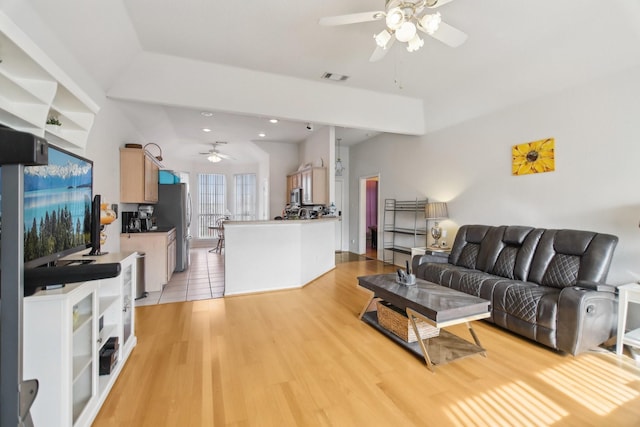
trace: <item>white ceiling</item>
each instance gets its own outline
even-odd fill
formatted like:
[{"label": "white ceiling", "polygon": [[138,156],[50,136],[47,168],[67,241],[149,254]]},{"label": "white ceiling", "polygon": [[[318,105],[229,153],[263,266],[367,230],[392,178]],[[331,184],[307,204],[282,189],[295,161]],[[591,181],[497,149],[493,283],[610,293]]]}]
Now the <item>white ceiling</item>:
[{"label": "white ceiling", "polygon": [[[410,54],[398,42],[381,62],[370,63],[368,59],[375,46],[372,35],[382,29],[382,21],[334,27],[318,26],[318,19],[327,16],[384,9],[384,0],[255,0],[235,1],[203,0],[96,0],[79,2],[72,0],[27,0],[87,71],[106,92],[134,57],[143,50],[317,81],[325,71],[351,76],[347,82],[327,83],[423,99],[427,131],[432,131],[608,74],[640,63],[640,0],[620,0],[605,2],[601,0],[456,0],[439,8],[445,22],[467,33],[469,37],[465,44],[455,49],[427,37],[423,49]],[[249,117],[216,112],[210,120],[215,123],[215,131],[205,135],[200,129],[208,122],[197,110],[121,102],[145,138],[168,147],[187,140],[203,146],[214,141],[244,142],[259,140],[258,132],[265,131],[268,139],[296,143],[306,136],[305,123],[282,122],[275,126],[268,123],[268,117]],[[337,133],[345,146],[376,135],[371,131],[338,128]]]}]

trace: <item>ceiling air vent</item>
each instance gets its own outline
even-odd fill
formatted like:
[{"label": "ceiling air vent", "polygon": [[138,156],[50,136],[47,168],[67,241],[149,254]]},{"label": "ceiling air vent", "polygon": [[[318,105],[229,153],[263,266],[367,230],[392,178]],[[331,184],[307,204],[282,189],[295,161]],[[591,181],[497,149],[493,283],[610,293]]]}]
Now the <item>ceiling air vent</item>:
[{"label": "ceiling air vent", "polygon": [[349,76],[334,73],[326,72],[322,75],[323,80],[324,79],[340,82],[346,81],[349,77]]}]

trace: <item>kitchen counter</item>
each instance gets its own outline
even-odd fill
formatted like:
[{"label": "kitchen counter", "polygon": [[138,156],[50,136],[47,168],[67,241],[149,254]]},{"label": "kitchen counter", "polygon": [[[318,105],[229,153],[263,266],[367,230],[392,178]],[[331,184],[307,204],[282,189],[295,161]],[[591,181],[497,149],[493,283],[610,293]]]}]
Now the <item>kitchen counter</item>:
[{"label": "kitchen counter", "polygon": [[304,220],[225,221],[224,225],[225,233],[225,295],[243,294],[301,287],[325,273],[335,268],[335,229],[338,218],[329,218],[325,217],[320,219]]},{"label": "kitchen counter", "polygon": [[176,259],[176,231],[175,227],[171,227],[152,231],[128,233],[121,233],[120,238],[120,246],[121,250],[134,251],[145,253],[145,291],[150,292],[161,291],[164,285],[168,283],[175,269]]},{"label": "kitchen counter", "polygon": [[166,233],[170,231],[176,227],[158,227],[155,229],[149,230],[136,232],[130,231],[132,232],[120,233],[123,234],[135,234],[156,233]]},{"label": "kitchen counter", "polygon": [[259,220],[243,221],[239,221],[229,220],[224,222],[225,226],[229,224],[262,225],[265,224],[284,224],[301,223],[318,222],[329,221],[333,222],[341,220],[341,217],[333,217],[325,216],[320,218],[314,219],[293,219],[271,220]]}]

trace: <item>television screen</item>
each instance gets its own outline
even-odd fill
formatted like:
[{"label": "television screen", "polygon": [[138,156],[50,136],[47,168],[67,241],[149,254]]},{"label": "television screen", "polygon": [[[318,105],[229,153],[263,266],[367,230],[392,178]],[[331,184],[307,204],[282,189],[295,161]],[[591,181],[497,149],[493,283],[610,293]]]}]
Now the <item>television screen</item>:
[{"label": "television screen", "polygon": [[91,242],[91,210],[93,175],[93,163],[89,160],[50,145],[48,150],[49,164],[45,166],[29,166],[24,168],[24,253],[25,269],[53,263],[59,258],[88,247]]}]

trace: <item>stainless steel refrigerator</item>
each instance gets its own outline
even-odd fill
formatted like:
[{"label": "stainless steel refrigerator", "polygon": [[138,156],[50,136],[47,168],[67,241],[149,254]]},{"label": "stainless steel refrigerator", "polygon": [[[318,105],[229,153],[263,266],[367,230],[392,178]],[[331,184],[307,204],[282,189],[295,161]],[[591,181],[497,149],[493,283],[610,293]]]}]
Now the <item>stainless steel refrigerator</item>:
[{"label": "stainless steel refrigerator", "polygon": [[190,194],[186,183],[180,183],[178,184],[159,184],[158,197],[158,203],[155,205],[154,214],[156,218],[156,224],[159,228],[176,227],[176,271],[184,271],[190,265],[189,250],[190,242],[191,238],[189,230],[192,210]]}]

